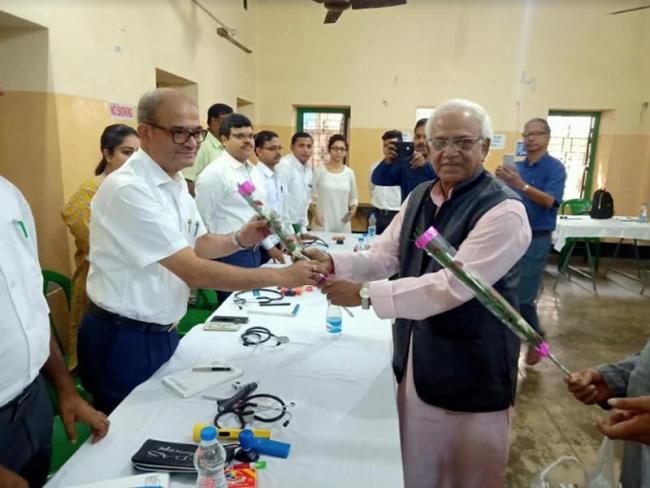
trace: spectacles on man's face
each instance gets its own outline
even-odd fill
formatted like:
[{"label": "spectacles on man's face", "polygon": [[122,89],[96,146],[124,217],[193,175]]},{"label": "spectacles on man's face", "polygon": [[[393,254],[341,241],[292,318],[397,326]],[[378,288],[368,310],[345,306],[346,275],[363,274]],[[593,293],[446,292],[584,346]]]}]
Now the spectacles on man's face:
[{"label": "spectacles on man's face", "polygon": [[274,152],[283,150],[281,145],[275,145],[273,146],[266,146],[262,147],[262,150],[270,151]]},{"label": "spectacles on man's face", "polygon": [[524,132],[521,134],[522,138],[537,137],[538,137],[549,134],[545,131],[531,131],[529,132]]},{"label": "spectacles on man's face", "polygon": [[158,129],[168,132],[171,136],[174,143],[179,145],[183,145],[187,143],[192,136],[197,143],[202,143],[206,139],[208,131],[202,128],[191,131],[185,128],[177,127],[167,128],[153,123],[147,122],[146,124]]},{"label": "spectacles on man's face", "polygon": [[255,134],[251,133],[252,134],[242,133],[232,133],[228,136],[234,138],[240,141],[247,140],[253,140],[255,136]]},{"label": "spectacles on man's face", "polygon": [[449,145],[453,145],[458,151],[467,151],[471,150],[476,143],[485,139],[481,137],[475,138],[468,138],[464,137],[462,138],[451,139],[433,138],[429,139],[428,141],[433,150],[438,151],[442,151],[446,149]]}]

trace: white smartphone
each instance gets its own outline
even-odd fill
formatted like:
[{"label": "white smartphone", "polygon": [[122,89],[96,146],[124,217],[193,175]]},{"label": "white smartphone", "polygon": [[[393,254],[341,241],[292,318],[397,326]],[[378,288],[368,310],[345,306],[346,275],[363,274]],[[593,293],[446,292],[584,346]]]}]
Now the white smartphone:
[{"label": "white smartphone", "polygon": [[503,155],[502,160],[502,165],[511,169],[516,169],[515,159],[514,155]]}]

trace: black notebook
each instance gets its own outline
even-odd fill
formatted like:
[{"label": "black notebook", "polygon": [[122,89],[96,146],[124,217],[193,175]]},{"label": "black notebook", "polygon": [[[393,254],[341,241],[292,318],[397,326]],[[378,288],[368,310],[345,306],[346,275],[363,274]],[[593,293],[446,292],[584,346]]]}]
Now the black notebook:
[{"label": "black notebook", "polygon": [[131,459],[132,464],[135,469],[142,471],[159,471],[183,473],[196,473],[193,457],[198,445],[192,444],[176,443],[164,441],[149,439],[142,446],[138,451]]}]

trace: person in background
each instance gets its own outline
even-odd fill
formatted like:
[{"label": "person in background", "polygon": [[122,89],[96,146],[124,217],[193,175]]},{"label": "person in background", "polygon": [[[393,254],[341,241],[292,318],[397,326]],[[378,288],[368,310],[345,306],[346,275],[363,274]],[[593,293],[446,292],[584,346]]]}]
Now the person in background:
[{"label": "person in background", "polygon": [[[473,297],[472,293],[447,270],[414,245],[414,237],[433,225],[457,251],[455,259],[473,269],[491,283],[513,306],[517,305],[519,262],[530,242],[531,235],[525,208],[517,194],[483,168],[483,163],[488,153],[492,136],[491,120],[484,108],[470,101],[455,99],[441,103],[434,110],[426,126],[436,178],[415,188],[383,234],[377,236],[369,250],[353,253],[328,255],[314,248],[304,251],[312,258],[318,259],[335,277],[325,282],[321,288],[334,305],[372,307],[379,318],[396,319],[393,329],[393,368],[399,384],[397,394],[405,483],[406,488],[502,488],[506,481],[509,423],[516,392],[520,340]],[[399,277],[392,281],[385,280],[397,272]]]},{"label": "person in background", "polygon": [[186,180],[188,184],[188,189],[193,196],[195,195],[195,184],[198,177],[207,165],[219,157],[224,150],[219,137],[219,128],[222,121],[229,115],[233,113],[233,109],[229,105],[218,103],[213,105],[209,108],[207,116],[208,134],[198,151],[194,165],[182,171],[183,176]]},{"label": "person in background", "polygon": [[409,162],[397,160],[397,149],[393,142],[385,148],[385,159],[378,164],[371,174],[371,183],[378,186],[400,186],[402,203],[413,189],[421,183],[435,179],[435,172],[430,162],[425,130],[426,119],[417,120],[414,130],[414,153]]},{"label": "person in background", "polygon": [[313,228],[329,232],[336,232],[351,233],[351,221],[356,213],[358,202],[356,179],[353,170],[346,165],[346,158],[348,151],[348,144],[346,138],[340,134],[335,134],[328,140],[329,161],[323,166],[315,169],[312,186],[313,196],[315,202]]},{"label": "person in background", "polygon": [[580,401],[588,405],[597,404],[606,409],[615,408],[614,412],[606,419],[598,419],[597,427],[607,437],[624,440],[624,449],[621,469],[620,482],[623,488],[634,488],[650,486],[650,340],[642,351],[617,363],[603,365],[576,373],[565,379],[569,391]]},{"label": "person in background", "polygon": [[[526,123],[522,135],[527,155],[526,159],[516,163],[516,167],[506,166],[499,166],[495,174],[521,195],[526,208],[533,234],[533,238],[528,249],[521,262],[519,304],[521,316],[543,337],[545,332],[539,321],[536,301],[542,281],[546,260],[551,248],[551,235],[556,226],[557,210],[562,200],[566,179],[566,171],[562,162],[548,154],[547,150],[550,139],[550,127],[545,119],[535,118]],[[529,347],[526,356],[526,363],[531,366],[536,364],[541,360],[541,356],[535,348]]]},{"label": "person in background", "polygon": [[121,167],[126,161],[139,147],[139,141],[136,130],[131,127],[123,124],[114,124],[106,127],[100,138],[100,150],[102,154],[102,158],[95,169],[95,176],[84,182],[68,201],[61,214],[64,221],[75,240],[76,251],[74,256],[76,268],[72,280],[72,293],[70,319],[68,352],[70,359],[68,366],[72,370],[77,365],[77,331],[88,303],[86,291],[86,283],[89,267],[88,261],[90,240],[89,233],[90,211],[90,203],[106,176]]},{"label": "person in background", "polygon": [[[196,201],[198,209],[209,233],[228,234],[234,232],[251,219],[256,214],[238,192],[238,184],[250,180],[256,187],[255,197],[263,202],[267,200],[265,180],[261,174],[249,160],[254,150],[254,132],[252,122],[243,115],[234,113],[228,116],[220,126],[220,135],[224,150],[219,158],[209,165],[200,175],[196,185]],[[256,268],[262,264],[262,254],[259,246],[253,246],[219,258],[221,262],[247,268]],[[278,241],[272,235],[262,242],[262,247],[277,256],[281,251],[272,251]],[[220,302],[225,301],[230,294],[227,290],[217,292]]]},{"label": "person in background", "polygon": [[0,487],[42,487],[46,481],[51,459],[53,418],[52,404],[46,385],[46,378],[53,385],[61,418],[70,442],[76,442],[75,422],[80,421],[90,424],[94,442],[104,437],[109,429],[109,420],[80,397],[68,372],[57,344],[50,332],[49,309],[43,293],[43,279],[38,258],[36,229],[31,209],[20,191],[6,179],[0,177],[0,305],[0,451]]},{"label": "person in background", "polygon": [[[276,212],[283,222],[287,223],[286,192],[288,188],[288,183],[284,177],[286,175],[277,169],[281,156],[282,146],[278,135],[274,132],[264,130],[255,135],[255,151],[258,161],[255,169],[260,173],[264,181],[267,201],[263,202]],[[281,263],[285,262],[284,255],[280,248],[276,245],[268,250],[264,249],[262,262],[266,262],[270,257],[274,262]],[[279,240],[273,236],[275,240]]]},{"label": "person in background", "polygon": [[287,204],[287,220],[300,232],[304,233],[308,226],[308,211],[311,199],[313,173],[310,161],[313,151],[313,137],[307,132],[297,132],[291,137],[290,153],[281,158],[278,168],[279,172],[284,173],[289,185]]},{"label": "person in background", "polygon": [[[253,218],[226,236],[208,233],[180,171],[192,165],[200,144],[208,133],[201,126],[196,102],[180,91],[166,88],[151,91],[142,96],[138,104],[138,131],[141,147],[122,167],[108,176],[91,202],[89,273],[87,283],[89,304],[79,329],[78,342],[79,372],[84,387],[92,394],[95,406],[106,413],[110,412],[136,387],[148,379],[174,354],[179,342],[176,326],[186,312],[191,287],[223,290],[241,290],[274,286],[293,287],[317,283],[323,268],[314,262],[302,262],[280,269],[244,269],[213,260],[256,245],[268,235],[268,222]],[[200,181],[213,164],[198,177]],[[250,140],[248,134],[242,141]]]},{"label": "person in background", "polygon": [[[380,161],[371,166],[369,189],[371,197],[371,202],[376,219],[377,233],[381,234],[392,220],[399,210],[401,205],[401,190],[399,186],[377,186],[372,184],[372,175],[375,168],[382,162]],[[402,135],[400,131],[394,130],[389,130],[382,135],[384,158],[388,158],[390,155],[388,149],[391,145],[397,142],[402,142]]]}]

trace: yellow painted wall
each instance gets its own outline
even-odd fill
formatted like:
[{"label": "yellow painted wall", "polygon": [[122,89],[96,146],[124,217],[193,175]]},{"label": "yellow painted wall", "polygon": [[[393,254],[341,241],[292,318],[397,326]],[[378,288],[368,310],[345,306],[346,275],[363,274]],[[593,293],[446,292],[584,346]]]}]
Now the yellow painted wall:
[{"label": "yellow painted wall", "polygon": [[362,201],[367,201],[367,168],[381,156],[380,135],[387,129],[413,130],[416,107],[430,107],[449,97],[464,97],[481,103],[493,117],[495,131],[508,135],[506,151],[492,151],[485,166],[493,170],[506,152],[511,154],[524,122],[534,116],[545,116],[550,109],[607,110],[602,122],[597,171],[614,195],[619,213],[637,214],[640,201],[650,200],[650,159],[647,146],[650,142],[650,114],[640,119],[641,104],[650,98],[650,11],[610,17],[611,2],[596,0],[587,2],[542,0],[526,2],[511,0],[488,1],[410,0],[406,6],[382,9],[346,11],[335,25],[322,25],[325,10],[318,3],[278,0],[257,5],[257,112],[259,125],[271,124],[290,134],[295,126],[295,105],[351,106],[350,163],[357,173]]},{"label": "yellow painted wall", "polygon": [[[5,0],[0,7],[0,83],[8,94],[0,100],[0,173],[11,180],[23,190],[36,216],[42,265],[71,275],[74,246],[59,215],[62,206],[84,180],[90,177],[100,157],[99,136],[106,125],[119,122],[135,125],[135,121],[123,121],[110,118],[109,103],[113,102],[135,106],[141,95],[156,86],[156,68],[161,69],[197,83],[198,102],[202,115],[212,103],[225,102],[235,107],[237,98],[255,101],[254,56],[245,53],[216,35],[217,24],[188,0],[143,0],[135,2],[128,0]],[[201,0],[203,4],[230,26],[236,28],[239,41],[255,50],[254,20],[255,2],[251,1],[247,12],[242,7],[242,3],[229,0]],[[254,114],[254,104],[247,109]]]}]

